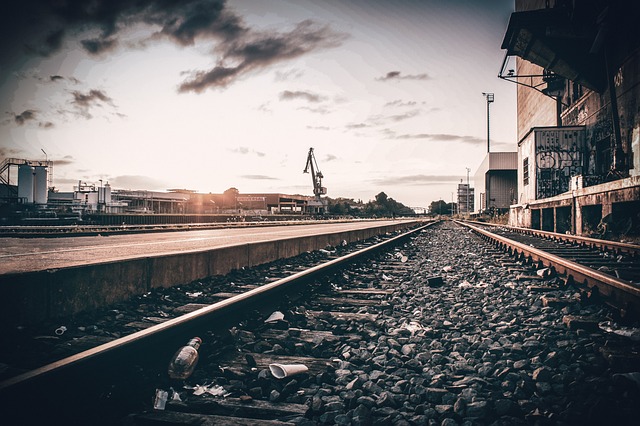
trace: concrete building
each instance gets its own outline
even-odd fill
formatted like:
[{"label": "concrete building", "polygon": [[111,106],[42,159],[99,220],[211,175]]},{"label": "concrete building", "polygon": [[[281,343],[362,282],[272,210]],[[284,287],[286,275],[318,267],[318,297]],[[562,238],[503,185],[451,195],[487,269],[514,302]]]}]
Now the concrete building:
[{"label": "concrete building", "polygon": [[474,211],[474,188],[467,184],[459,183],[457,189],[457,195],[458,213],[464,215],[469,214]]},{"label": "concrete building", "polygon": [[474,178],[475,190],[475,213],[482,213],[489,212],[494,213],[503,213],[508,211],[510,205],[514,203],[517,186],[517,152],[489,152],[476,170]]},{"label": "concrete building", "polygon": [[[510,209],[510,224],[519,226],[584,235],[603,232],[624,233],[640,231],[640,111],[637,104],[640,97],[640,28],[637,24],[640,2],[607,0],[577,2],[562,0],[517,0],[501,47],[507,51],[500,77],[517,83],[518,133],[518,178],[517,201]],[[510,57],[515,57],[515,68],[505,67]]]}]

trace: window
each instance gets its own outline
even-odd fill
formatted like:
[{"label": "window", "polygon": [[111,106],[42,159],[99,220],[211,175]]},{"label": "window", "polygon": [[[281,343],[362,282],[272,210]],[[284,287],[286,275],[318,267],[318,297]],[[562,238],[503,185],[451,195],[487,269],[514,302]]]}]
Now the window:
[{"label": "window", "polygon": [[528,157],[523,160],[523,185],[528,185],[529,183],[529,161]]}]

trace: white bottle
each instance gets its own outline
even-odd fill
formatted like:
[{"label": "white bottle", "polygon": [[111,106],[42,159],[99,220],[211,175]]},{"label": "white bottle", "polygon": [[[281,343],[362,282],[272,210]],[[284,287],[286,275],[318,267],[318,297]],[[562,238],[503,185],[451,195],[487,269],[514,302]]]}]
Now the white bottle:
[{"label": "white bottle", "polygon": [[182,347],[176,352],[171,361],[168,368],[168,374],[171,379],[186,379],[191,375],[194,370],[199,358],[198,349],[202,341],[199,337],[194,337],[186,344],[188,345]]}]

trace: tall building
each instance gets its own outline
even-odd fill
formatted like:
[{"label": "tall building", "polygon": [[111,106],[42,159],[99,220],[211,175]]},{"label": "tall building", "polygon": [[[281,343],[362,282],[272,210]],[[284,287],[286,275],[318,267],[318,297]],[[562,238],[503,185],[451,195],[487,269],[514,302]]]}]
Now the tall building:
[{"label": "tall building", "polygon": [[[640,2],[617,0],[515,0],[515,11],[511,16],[502,45],[507,54],[499,77],[518,83],[517,93],[518,141],[517,166],[518,180],[516,202],[510,209],[510,224],[559,232],[570,232],[580,235],[599,233],[606,229],[620,234],[640,230],[640,110],[640,28],[638,24]],[[507,66],[511,58],[515,58],[515,67]]]},{"label": "tall building", "polygon": [[459,183],[457,189],[457,197],[458,213],[464,215],[469,214],[474,211],[474,188],[467,184]]}]

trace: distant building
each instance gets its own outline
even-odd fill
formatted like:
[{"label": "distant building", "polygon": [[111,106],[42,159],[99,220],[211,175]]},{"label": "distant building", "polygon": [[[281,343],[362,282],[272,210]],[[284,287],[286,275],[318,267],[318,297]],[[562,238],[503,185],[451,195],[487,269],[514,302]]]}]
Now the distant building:
[{"label": "distant building", "polygon": [[494,213],[503,213],[509,211],[509,206],[515,202],[515,198],[517,191],[517,152],[489,152],[477,169],[474,177],[475,193],[475,213],[482,213],[489,212]]},{"label": "distant building", "polygon": [[474,211],[474,188],[467,184],[459,183],[457,189],[457,195],[458,213],[464,215],[469,214]]}]

